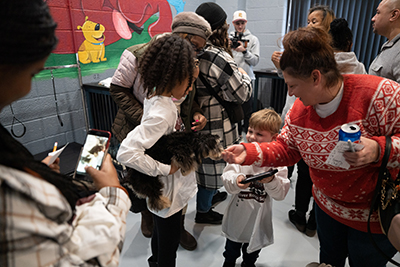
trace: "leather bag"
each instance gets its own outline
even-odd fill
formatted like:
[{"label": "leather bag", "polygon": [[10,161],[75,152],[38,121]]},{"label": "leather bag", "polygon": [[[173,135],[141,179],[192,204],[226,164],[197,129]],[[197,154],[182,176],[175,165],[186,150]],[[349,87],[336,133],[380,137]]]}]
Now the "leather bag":
[{"label": "leather bag", "polygon": [[391,147],[391,136],[386,136],[385,152],[380,169],[377,183],[368,218],[368,222],[367,226],[369,235],[372,243],[377,250],[394,265],[400,266],[400,263],[393,260],[380,249],[373,239],[370,229],[370,219],[373,211],[377,210],[381,227],[383,232],[395,248],[400,252],[400,191],[399,193],[400,185],[400,178],[399,176],[394,180],[387,168],[387,163],[390,155]]}]

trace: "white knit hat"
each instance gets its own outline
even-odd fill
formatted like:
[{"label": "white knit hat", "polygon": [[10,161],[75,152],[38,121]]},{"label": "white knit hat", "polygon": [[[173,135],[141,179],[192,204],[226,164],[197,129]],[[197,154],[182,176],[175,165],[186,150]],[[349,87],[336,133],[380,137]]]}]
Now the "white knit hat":
[{"label": "white knit hat", "polygon": [[247,21],[247,17],[246,12],[242,10],[239,10],[235,12],[234,11],[232,23],[233,22],[240,20],[248,22]]}]

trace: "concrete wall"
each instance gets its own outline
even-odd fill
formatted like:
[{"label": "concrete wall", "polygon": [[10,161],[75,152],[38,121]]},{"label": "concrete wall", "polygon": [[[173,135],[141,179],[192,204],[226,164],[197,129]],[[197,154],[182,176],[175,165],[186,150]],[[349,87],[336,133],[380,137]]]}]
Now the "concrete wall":
[{"label": "concrete wall", "polygon": [[[26,146],[31,153],[35,154],[50,150],[56,140],[61,146],[68,142],[74,142],[83,143],[86,133],[86,128],[79,82],[76,74],[74,78],[56,75],[58,71],[54,71],[56,90],[60,116],[65,126],[61,126],[57,118],[52,83],[49,70],[45,70],[42,74],[47,77],[34,78],[32,84],[32,90],[27,96],[13,103],[12,105],[16,118],[23,122],[26,127],[26,134],[18,140]],[[248,21],[247,28],[260,39],[261,46],[261,59],[255,69],[273,68],[270,59],[272,52],[278,49],[277,41],[282,35],[285,27],[287,0],[220,0],[215,2],[224,8],[228,16],[227,22],[231,24],[233,12],[239,9],[247,11]],[[105,70],[101,70],[94,74],[83,72],[83,83],[93,83],[112,76],[116,67]],[[10,107],[5,107],[0,114],[0,122],[10,131],[13,119]],[[198,5],[208,1],[187,0],[183,11],[195,11]],[[14,132],[19,136],[22,132],[22,125],[15,121]],[[59,60],[50,65],[56,66],[72,63]],[[107,59],[110,63],[111,60],[119,61],[120,54]],[[176,16],[176,9],[171,6],[172,15]]]},{"label": "concrete wall", "polygon": [[234,30],[232,23],[232,16],[235,11],[241,9],[247,13],[247,18],[248,20],[247,27],[253,34],[259,38],[260,44],[260,63],[253,69],[258,69],[273,68],[274,66],[270,59],[273,52],[281,49],[278,45],[280,38],[284,35],[286,26],[287,0],[238,0],[234,1],[230,0],[204,1],[194,1],[186,0],[185,11],[194,11],[202,2],[214,2],[223,7],[228,16],[227,21],[230,25],[230,31]]}]

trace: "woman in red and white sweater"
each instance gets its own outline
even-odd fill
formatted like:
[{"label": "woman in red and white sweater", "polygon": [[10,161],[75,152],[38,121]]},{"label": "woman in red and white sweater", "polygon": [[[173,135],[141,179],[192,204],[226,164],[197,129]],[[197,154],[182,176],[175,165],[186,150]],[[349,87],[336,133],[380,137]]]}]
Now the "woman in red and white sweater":
[{"label": "woman in red and white sweater", "polygon": [[[320,242],[320,261],[337,267],[344,266],[347,256],[351,266],[385,266],[387,260],[378,253],[370,242],[367,231],[367,218],[385,148],[385,135],[392,136],[392,148],[388,165],[394,176],[398,172],[400,156],[400,87],[396,82],[376,76],[364,75],[341,75],[337,68],[333,51],[329,44],[327,33],[309,26],[289,33],[283,38],[284,52],[280,61],[289,95],[295,95],[297,99],[287,115],[283,129],[276,142],[266,143],[245,143],[229,147],[224,153],[224,158],[227,162],[245,165],[268,166],[286,166],[295,164],[302,158],[310,168],[310,172],[313,183],[313,194],[316,204],[317,231]],[[365,147],[357,152],[345,152],[344,157],[350,165],[348,169],[332,166],[326,162],[330,154],[337,144],[339,129],[345,123],[357,124],[361,129],[361,144]],[[380,247],[387,255],[392,256],[397,252],[381,231],[377,216],[373,216],[371,226],[374,237]]]}]

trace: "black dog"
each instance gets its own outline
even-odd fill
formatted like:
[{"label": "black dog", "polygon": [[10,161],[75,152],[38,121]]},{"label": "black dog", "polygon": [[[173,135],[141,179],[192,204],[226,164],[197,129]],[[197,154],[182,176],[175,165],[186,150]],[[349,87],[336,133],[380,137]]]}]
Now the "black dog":
[{"label": "black dog", "polygon": [[[179,167],[181,172],[184,176],[197,169],[203,159],[208,157],[214,160],[221,159],[221,153],[223,149],[220,143],[218,135],[206,134],[201,134],[190,132],[174,132],[170,134],[162,136],[151,148],[144,152],[153,158],[153,159],[165,164],[174,164]],[[163,186],[161,182],[158,178],[144,174],[132,168],[128,168],[127,174],[125,178],[132,189],[139,198],[149,197],[148,204],[151,209],[159,211],[170,206],[171,204],[169,199],[162,196],[162,192]]]}]

